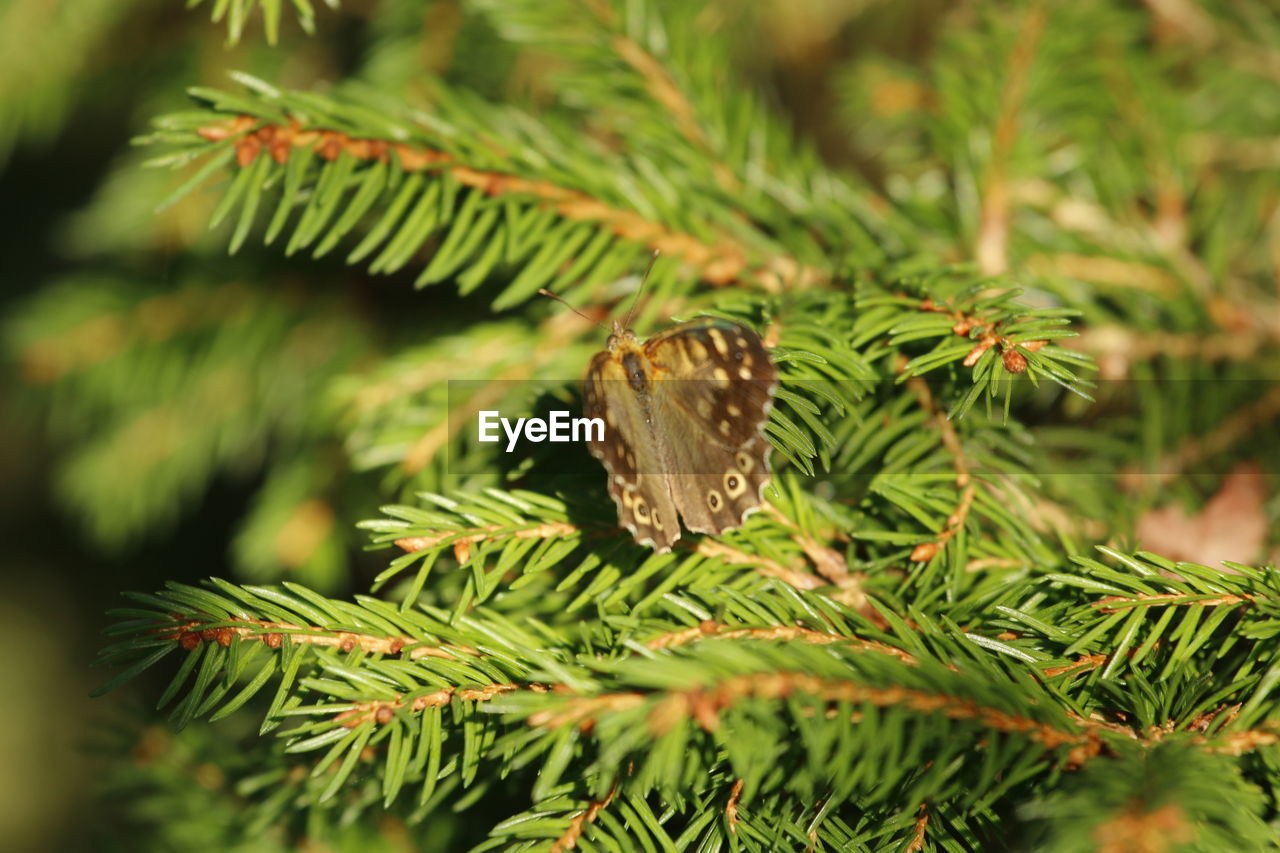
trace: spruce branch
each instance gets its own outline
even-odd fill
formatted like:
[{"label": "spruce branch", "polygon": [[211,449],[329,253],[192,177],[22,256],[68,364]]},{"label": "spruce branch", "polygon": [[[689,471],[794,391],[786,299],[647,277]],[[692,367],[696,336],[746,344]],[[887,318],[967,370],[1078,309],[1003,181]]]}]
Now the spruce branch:
[{"label": "spruce branch", "polygon": [[651,0],[623,4],[610,0],[582,4],[568,0],[545,2],[471,0],[506,39],[537,51],[552,51],[564,61],[552,75],[551,93],[593,133],[642,145],[659,169],[686,173],[685,186],[697,192],[730,198],[750,218],[770,221],[787,244],[811,246],[826,256],[881,257],[904,249],[904,233],[912,230],[892,208],[875,205],[875,194],[854,176],[833,171],[760,96],[729,73],[736,60],[731,45],[746,16],[704,14],[700,6]]},{"label": "spruce branch", "polygon": [[[337,397],[348,414],[348,450],[359,468],[397,464],[396,478],[412,478],[416,487],[433,490],[444,485],[438,475],[447,457],[451,474],[487,472],[504,457],[495,445],[478,443],[467,427],[483,409],[536,409],[566,402],[575,407],[583,366],[602,345],[598,329],[570,312],[554,311],[532,331],[524,324],[507,322],[478,324],[465,339],[450,334],[396,355],[376,375],[343,377]],[[716,300],[698,311],[699,300],[674,300],[668,304],[685,316],[720,316],[761,328],[769,339],[782,384],[765,435],[788,463],[807,473],[830,468],[839,441],[826,422],[848,413],[874,386],[874,370],[849,341],[841,324],[851,321],[854,308],[852,297],[830,296],[783,306],[755,299]],[[557,474],[582,462],[565,462],[548,451],[547,468]],[[473,356],[468,352],[478,339],[486,342],[483,351]],[[809,308],[822,311],[818,318],[809,314]]]},{"label": "spruce branch", "polygon": [[[275,45],[278,40],[281,22],[286,5],[285,0],[224,0],[213,4],[209,15],[213,23],[221,23],[225,18],[227,30],[227,45],[235,45],[241,40],[246,26],[257,8],[261,7],[264,34],[268,44]],[[289,4],[301,29],[309,35],[315,34],[315,12],[311,0],[292,0]],[[333,10],[339,9],[339,0],[323,0],[324,4]],[[203,4],[204,0],[187,0],[186,8],[195,8]]]},{"label": "spruce branch", "polygon": [[1280,416],[1280,387],[1273,387],[1230,414],[1204,435],[1189,435],[1170,453],[1155,464],[1154,470],[1159,482],[1167,482],[1179,474],[1195,470],[1196,466],[1236,448],[1259,431],[1275,423]]},{"label": "spruce branch", "polygon": [[1009,195],[1007,167],[1012,157],[1018,131],[1019,112],[1025,97],[1030,67],[1037,57],[1037,46],[1046,25],[1045,3],[1036,3],[1025,9],[1016,26],[1016,34],[1007,58],[1008,67],[999,97],[999,106],[991,132],[990,153],[986,163],[980,190],[980,215],[973,254],[980,270],[987,274],[1000,274],[1008,269],[1007,246],[1008,239]]},{"label": "spruce branch", "polygon": [[[756,514],[743,530],[727,535],[727,542],[705,538],[683,541],[675,554],[646,556],[642,546],[628,547],[629,536],[617,527],[610,508],[567,502],[524,491],[501,492],[492,489],[482,494],[420,495],[429,507],[392,506],[383,508],[388,518],[363,522],[361,526],[375,534],[375,543],[391,542],[405,551],[377,581],[383,583],[414,564],[420,564],[411,588],[421,590],[441,554],[449,553],[460,567],[471,565],[473,582],[458,605],[459,612],[496,594],[512,573],[514,590],[548,582],[539,578],[557,565],[579,558],[585,544],[594,550],[554,586],[557,593],[568,591],[572,583],[590,582],[569,609],[577,609],[591,596],[606,595],[602,601],[619,602],[625,593],[652,600],[653,594],[646,586],[651,574],[675,560],[674,577],[686,576],[698,569],[706,581],[739,573],[741,568],[751,568],[763,578],[776,578],[798,589],[812,590],[834,583],[847,603],[860,601],[859,579],[849,572],[843,555],[801,530],[782,508],[798,514],[807,498],[794,489],[777,490],[777,502],[768,512]],[[601,558],[596,542],[614,541],[606,556]],[[621,581],[618,577],[639,567],[644,570]]]},{"label": "spruce branch", "polygon": [[[274,577],[284,565],[319,585],[347,533],[335,528],[327,483],[332,460],[325,453],[323,388],[369,348],[365,326],[342,300],[324,296],[305,302],[287,290],[259,293],[240,283],[185,281],[164,293],[117,277],[80,277],[61,281],[37,295],[5,330],[5,343],[32,387],[47,389],[47,413],[53,435],[72,449],[60,462],[57,478],[62,496],[98,543],[118,548],[174,521],[220,473],[245,472],[272,441],[290,440],[312,449],[295,459],[278,459],[245,530],[260,518],[293,519],[293,525],[260,528],[265,548],[243,563],[261,577]],[[122,476],[134,483],[132,490],[119,491]]]},{"label": "spruce branch", "polygon": [[908,664],[914,664],[915,658],[907,652],[884,643],[838,634],[812,630],[798,626],[782,626],[767,628],[736,628],[709,620],[704,620],[695,626],[677,631],[661,634],[647,641],[646,646],[651,649],[671,648],[706,639],[735,640],[741,639],[790,641],[797,640],[813,644],[848,643],[856,649],[878,652],[891,655]]},{"label": "spruce branch", "polygon": [[[189,287],[163,294],[97,278],[33,301],[8,326],[9,345],[71,456],[66,488],[118,529],[150,530],[225,474],[265,472],[231,552],[241,580],[306,569],[286,584],[172,583],[113,612],[110,688],[146,671],[167,679],[157,699],[181,727],[173,749],[149,744],[129,779],[139,805],[216,844],[279,839],[366,849],[400,832],[409,846],[487,836],[478,850],[999,850],[1019,842],[1048,849],[1257,849],[1273,843],[1280,719],[1280,587],[1274,566],[1202,565],[1128,547],[1150,502],[1209,494],[1208,465],[1274,460],[1264,436],[1280,397],[1257,383],[1274,365],[1275,110],[1258,85],[1274,77],[1276,30],[1263,0],[1208,5],[1091,3],[960,9],[915,46],[878,51],[880,16],[841,10],[841,36],[786,34],[787,4],[748,15],[670,0],[467,0],[425,20],[417,4],[396,0],[367,15],[371,44],[311,47],[366,82],[320,92],[285,90],[243,74],[236,90],[192,89],[197,109],[160,118],[145,142],[159,164],[185,169],[171,200],[200,189],[242,272],[258,236],[290,256],[345,252],[348,264],[450,286],[427,300],[427,318],[358,286],[361,305],[277,288]],[[619,315],[653,249],[661,250],[635,325],[642,337],[667,322],[711,314],[758,329],[780,372],[766,434],[775,451],[766,505],[740,528],[656,555],[618,529],[599,466],[577,447],[541,445],[518,461],[468,430],[478,411],[572,409],[583,368],[604,343],[592,323]],[[849,154],[875,188],[821,159],[740,72],[744,44],[770,81],[821,68],[849,38],[857,45],[847,85]],[[329,597],[355,517],[384,562],[370,595]],[[91,253],[155,245],[120,200],[150,197],[127,181],[86,220],[137,233]],[[256,0],[220,0],[206,8],[239,39]],[[562,293],[591,320],[530,297],[544,287]],[[275,40],[284,4],[263,0],[269,42]],[[59,25],[48,28],[60,46],[93,43]],[[309,58],[283,58],[290,78],[317,68]],[[1128,489],[1140,469],[1161,489]],[[73,57],[37,71],[60,80]],[[260,732],[239,739],[234,716]]]},{"label": "spruce branch", "polygon": [[562,853],[562,851],[574,849],[586,826],[595,822],[602,810],[608,807],[615,797],[617,787],[616,783],[603,799],[593,802],[583,811],[571,820],[569,826],[562,835],[555,840],[550,848],[553,853]]},{"label": "spruce branch", "polygon": [[1280,341],[1280,323],[1270,320],[1267,311],[1252,315],[1245,330],[1234,329],[1228,332],[1200,333],[1141,332],[1115,325],[1096,325],[1082,329],[1078,338],[1066,345],[1091,355],[1097,361],[1102,378],[1110,380],[1132,379],[1136,366],[1164,358],[1175,360],[1192,360],[1201,364],[1232,363],[1252,364],[1267,357]]},{"label": "spruce branch", "polygon": [[[188,655],[165,698],[174,699],[194,673],[193,692],[175,706],[179,716],[231,713],[283,672],[266,726],[290,719],[311,720],[286,731],[290,753],[329,750],[312,771],[325,781],[310,793],[322,801],[336,795],[370,746],[387,752],[376,771],[388,801],[409,781],[422,786],[419,802],[427,802],[440,779],[472,778],[486,756],[515,755],[519,766],[549,761],[567,731],[589,739],[590,777],[612,783],[631,802],[681,777],[667,763],[703,754],[706,742],[727,750],[722,760],[709,753],[697,761],[734,773],[719,801],[728,835],[740,834],[761,798],[786,791],[794,796],[833,783],[841,796],[884,796],[885,787],[857,781],[857,769],[887,736],[882,727],[912,726],[912,737],[935,738],[939,755],[998,737],[1027,773],[1040,773],[1045,751],[1066,769],[1112,761],[1119,744],[1181,743],[1213,755],[1246,756],[1280,742],[1280,727],[1269,708],[1238,693],[1233,703],[1166,725],[1147,725],[1140,714],[1129,724],[1076,710],[1082,674],[1099,669],[1096,651],[1063,666],[1042,652],[1030,658],[1045,679],[1074,678],[1076,700],[1046,680],[1035,697],[1025,696],[1027,682],[958,644],[976,637],[890,621],[897,638],[831,597],[765,584],[750,592],[708,586],[706,602],[730,602],[729,621],[715,622],[688,592],[661,599],[686,625],[671,625],[666,608],[650,609],[647,623],[618,610],[618,629],[632,635],[633,657],[610,661],[582,654],[552,621],[537,629],[556,639],[549,650],[489,607],[461,617],[432,609],[405,610],[368,597],[355,604],[323,599],[298,586],[277,591],[217,584],[205,590],[174,585],[157,596],[132,596],[144,609],[121,611],[117,633],[125,639],[103,659],[130,664],[121,677],[130,677],[176,648]],[[845,760],[842,748],[815,764],[795,765],[799,776],[769,776],[760,770],[792,753],[783,740],[759,739],[783,707],[810,743],[853,731],[861,760]],[[957,788],[958,763],[943,760],[896,780],[906,801],[956,805],[999,784],[982,774]],[[1025,649],[1099,636],[1093,625],[1049,612],[1041,614],[1061,627],[1037,640],[1025,630],[1040,623],[1028,614],[1002,639]],[[1229,591],[1214,598],[1130,596],[1125,602],[1144,607],[1202,602],[1203,607],[1258,607],[1258,597]],[[445,707],[483,724],[460,754],[439,713]],[[780,749],[766,765],[741,753],[734,731],[755,730],[754,749]],[[1076,612],[1113,618],[1123,597],[1106,594]],[[1134,678],[1157,663],[1151,655],[1127,656]],[[1266,576],[1252,569],[1230,583],[1255,585]],[[902,825],[909,838],[918,829],[919,811]],[[1179,582],[1149,572],[1141,577],[1177,587]],[[1118,582],[1114,571],[1098,565],[1093,574]],[[555,837],[575,826],[572,812],[559,825]],[[236,649],[247,643],[278,661]],[[968,646],[999,651],[999,643]],[[636,768],[620,776],[628,759]]]},{"label": "spruce branch", "polygon": [[1037,845],[1053,851],[1097,850],[1170,849],[1177,845],[1192,849],[1266,849],[1275,839],[1262,820],[1262,793],[1226,761],[1200,753],[1181,744],[1171,743],[1149,750],[1121,749],[1116,758],[1091,765],[1056,795],[1024,806],[1023,816],[1032,819]]},{"label": "spruce branch", "polygon": [[364,222],[368,231],[347,259],[352,263],[374,255],[370,270],[391,273],[409,263],[433,234],[443,234],[439,247],[416,281],[419,286],[444,279],[466,266],[460,284],[464,293],[478,286],[493,269],[520,263],[525,267],[494,304],[509,307],[546,287],[561,292],[606,279],[655,249],[666,258],[655,267],[654,279],[699,280],[715,286],[737,283],[766,290],[823,285],[830,277],[811,248],[799,258],[767,236],[767,222],[745,222],[733,216],[724,199],[701,197],[699,221],[662,198],[662,188],[635,171],[636,164],[568,131],[440,89],[432,116],[399,110],[377,113],[348,98],[328,99],[306,93],[283,92],[241,75],[251,88],[247,96],[201,89],[192,92],[211,109],[157,120],[158,131],[146,140],[179,149],[156,162],[178,166],[205,157],[203,168],[173,194],[170,203],[195,188],[214,172],[235,164],[235,177],[212,216],[215,225],[235,212],[238,222],[230,244],[233,252],[246,240],[264,196],[279,194],[265,240],[273,243],[297,208],[303,208],[285,250],[291,253],[310,246],[319,257]]},{"label": "spruce branch", "polygon": [[[1040,5],[1015,16],[982,13],[947,35],[925,65],[905,65],[890,59],[861,60],[849,69],[850,109],[871,144],[883,147],[885,134],[897,144],[899,181],[890,197],[952,234],[952,245],[959,254],[973,256],[974,236],[987,222],[986,262],[1003,253],[1002,261],[1038,274],[1034,283],[1086,312],[1086,324],[1113,325],[1118,317],[1131,335],[1154,326],[1185,331],[1189,317],[1164,313],[1169,304],[1196,302],[1195,331],[1226,337],[1240,329],[1259,328],[1274,302],[1261,229],[1271,214],[1252,205],[1258,187],[1249,158],[1205,168],[1195,159],[1202,135],[1225,136],[1244,144],[1260,126],[1274,128],[1274,118],[1215,92],[1252,90],[1259,82],[1257,70],[1239,61],[1245,52],[1217,55],[1169,49],[1183,60],[1169,63],[1135,62],[1152,21],[1141,8]],[[875,92],[888,95],[905,87],[925,110],[875,108]],[[1257,5],[1245,2],[1239,14],[1256,25],[1225,28],[1245,43],[1267,43],[1257,30]],[[940,173],[957,192],[937,195],[920,176]],[[1108,35],[1099,42],[1085,43],[1079,34],[1086,19]],[[1218,199],[1234,198],[1239,219],[1222,220]],[[1262,311],[1211,310],[1226,303],[1267,305]],[[970,144],[976,127],[984,134],[983,146]],[[1203,112],[1183,108],[1189,101],[1207,105]]]}]

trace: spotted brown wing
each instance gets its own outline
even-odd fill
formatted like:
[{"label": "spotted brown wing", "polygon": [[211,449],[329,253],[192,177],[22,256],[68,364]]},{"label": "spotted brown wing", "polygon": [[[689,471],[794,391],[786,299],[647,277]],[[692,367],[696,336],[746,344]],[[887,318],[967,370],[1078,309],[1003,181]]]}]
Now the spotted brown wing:
[{"label": "spotted brown wing", "polygon": [[[676,422],[692,421],[694,433],[700,441],[708,441],[729,449],[741,448],[759,434],[767,420],[777,385],[777,370],[759,337],[752,329],[720,319],[701,319],[678,325],[646,341],[643,348],[659,378],[674,383],[655,387],[655,394],[685,415]],[[659,426],[659,435],[667,434],[665,420]]]},{"label": "spotted brown wing", "polygon": [[648,410],[648,400],[630,392],[625,371],[618,357],[606,350],[596,355],[589,368],[585,384],[585,408],[587,416],[604,420],[606,426],[602,440],[588,441],[590,453],[602,462],[608,475],[608,490],[617,507],[619,524],[630,532],[638,543],[652,546],[659,552],[668,552],[680,535],[678,515],[665,472],[666,466],[659,449],[652,412]]},{"label": "spotted brown wing", "polygon": [[652,406],[660,452],[665,463],[670,493],[688,529],[715,535],[739,526],[749,513],[760,507],[770,475],[769,455],[771,447],[764,434],[777,383],[776,369],[758,336],[747,327],[721,320],[700,320],[678,326],[645,343],[645,350],[662,381],[653,383]]}]

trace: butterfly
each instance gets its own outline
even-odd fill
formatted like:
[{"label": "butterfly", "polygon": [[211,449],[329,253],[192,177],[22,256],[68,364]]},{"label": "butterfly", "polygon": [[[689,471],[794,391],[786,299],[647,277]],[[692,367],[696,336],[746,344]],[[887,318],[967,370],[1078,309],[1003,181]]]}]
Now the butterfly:
[{"label": "butterfly", "polygon": [[585,415],[604,420],[603,437],[588,442],[590,453],[602,462],[609,476],[609,492],[617,507],[619,522],[639,543],[667,553],[681,534],[681,519],[688,530],[715,535],[740,526],[748,514],[760,507],[770,474],[770,444],[763,433],[777,388],[777,370],[759,336],[748,327],[722,319],[700,318],[681,324],[643,341],[617,321],[605,349],[592,358],[585,381]]}]

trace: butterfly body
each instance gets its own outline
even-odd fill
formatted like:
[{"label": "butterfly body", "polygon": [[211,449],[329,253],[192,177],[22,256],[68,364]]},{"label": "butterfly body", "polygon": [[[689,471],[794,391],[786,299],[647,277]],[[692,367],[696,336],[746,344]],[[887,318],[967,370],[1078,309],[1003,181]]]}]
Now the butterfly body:
[{"label": "butterfly body", "polygon": [[769,444],[763,435],[777,382],[776,369],[758,336],[745,326],[719,319],[700,319],[681,324],[642,342],[630,331],[616,326],[606,349],[595,356],[588,371],[585,392],[587,416],[605,420],[604,438],[589,443],[592,454],[601,460],[609,476],[609,491],[617,506],[620,525],[629,530],[638,542],[667,552],[680,535],[680,520],[692,531],[717,534],[741,525],[746,515],[760,506],[769,475]]}]

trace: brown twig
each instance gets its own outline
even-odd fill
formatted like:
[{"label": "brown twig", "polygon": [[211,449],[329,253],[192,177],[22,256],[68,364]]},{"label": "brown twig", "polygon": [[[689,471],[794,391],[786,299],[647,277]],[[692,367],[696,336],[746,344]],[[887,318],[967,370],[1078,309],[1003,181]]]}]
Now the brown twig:
[{"label": "brown twig", "polygon": [[323,159],[333,161],[344,154],[359,160],[385,162],[394,158],[401,171],[447,173],[461,184],[492,196],[519,195],[536,199],[541,206],[570,221],[597,223],[617,236],[679,260],[696,269],[701,279],[711,285],[748,284],[772,291],[824,282],[828,277],[819,270],[798,264],[794,259],[782,256],[751,260],[752,252],[726,234],[709,244],[687,233],[676,231],[632,211],[615,208],[583,192],[540,180],[497,171],[476,169],[457,161],[452,154],[420,145],[351,136],[338,131],[303,128],[296,119],[287,124],[274,124],[246,114],[198,129],[199,136],[211,141],[234,140],[237,162],[242,168],[252,164],[263,151],[283,165],[295,148],[311,148]]},{"label": "brown twig", "polygon": [[999,475],[994,478],[982,478],[982,486],[992,497],[1003,505],[1015,508],[1037,533],[1053,533],[1060,536],[1079,536],[1094,540],[1101,540],[1105,538],[1110,528],[1100,520],[1084,517],[1041,495],[1030,495],[1016,486],[1016,481],[1007,475]]},{"label": "brown twig", "polygon": [[449,416],[423,434],[401,461],[401,468],[405,473],[414,474],[423,469],[435,456],[474,415],[498,402],[509,389],[508,383],[528,379],[532,365],[526,364],[509,365],[501,374],[478,389],[470,398],[456,406]]},{"label": "brown twig", "polygon": [[660,736],[685,719],[693,719],[707,732],[719,729],[721,712],[743,699],[778,699],[801,693],[828,702],[868,703],[880,707],[903,707],[919,713],[939,714],[953,720],[972,720],[993,731],[1023,735],[1051,750],[1066,749],[1066,762],[1076,766],[1102,752],[1101,732],[1114,730],[1136,738],[1129,729],[1097,721],[1075,718],[1076,730],[1065,729],[995,708],[983,706],[968,698],[903,687],[871,687],[846,679],[821,678],[804,673],[780,672],[731,677],[714,686],[650,695],[633,692],[570,698],[563,706],[538,712],[527,719],[530,725],[553,728],[571,724],[588,729],[601,714],[633,709],[654,702],[647,719],[652,733]]},{"label": "brown twig", "polygon": [[[208,616],[204,621],[190,620],[183,622],[175,615],[173,624],[158,627],[154,632],[175,641],[185,649],[192,650],[204,642],[215,642],[225,647],[237,639],[262,642],[272,648],[280,648],[286,635],[291,643],[335,648],[346,653],[358,648],[370,654],[398,655],[407,648],[409,660],[431,657],[453,660],[480,655],[480,651],[461,645],[428,645],[416,638],[405,636],[386,636],[346,631],[332,631],[318,627],[252,619],[224,619]],[[218,627],[203,627],[211,622],[220,623]]]},{"label": "brown twig", "polygon": [[1207,434],[1186,438],[1173,453],[1158,462],[1155,472],[1160,483],[1165,483],[1206,460],[1224,453],[1239,445],[1260,427],[1273,425],[1280,416],[1280,384],[1275,384],[1259,397],[1231,414]]},{"label": "brown twig", "polygon": [[917,376],[909,379],[907,384],[914,392],[921,407],[927,414],[939,431],[943,446],[950,452],[956,474],[955,481],[961,492],[956,509],[949,515],[943,528],[934,541],[917,544],[908,558],[914,562],[926,562],[934,558],[943,547],[962,529],[970,511],[976,493],[966,454],[953,422],[937,409],[931,391],[923,378]]},{"label": "brown twig", "polygon": [[643,705],[647,698],[645,694],[637,692],[618,693],[572,697],[561,707],[538,711],[527,717],[527,723],[533,727],[557,728],[567,725],[576,725],[583,729],[593,728],[595,717],[605,713],[615,713]]},{"label": "brown twig", "polygon": [[706,639],[733,640],[744,639],[766,641],[799,641],[815,645],[846,644],[858,651],[865,651],[881,653],[894,657],[909,665],[916,665],[917,661],[911,654],[887,644],[839,634],[822,632],[797,626],[776,626],[764,628],[735,628],[709,620],[705,620],[696,626],[679,631],[663,633],[647,641],[646,646],[651,649],[673,648]]},{"label": "brown twig", "polygon": [[926,832],[929,820],[929,815],[927,803],[922,803],[919,807],[919,814],[915,822],[913,829],[913,836],[911,841],[905,849],[905,853],[920,853],[924,847]]},{"label": "brown twig", "polygon": [[617,791],[618,784],[616,780],[609,792],[603,800],[592,802],[589,807],[572,819],[568,828],[552,845],[550,849],[551,853],[561,853],[565,851],[574,849],[580,836],[587,826],[594,822],[599,813],[611,803]]},{"label": "brown twig", "polygon": [[509,683],[495,683],[470,687],[452,686],[406,700],[400,694],[394,700],[373,700],[356,704],[351,708],[336,715],[335,720],[345,727],[354,728],[368,722],[384,725],[391,722],[397,710],[404,708],[416,713],[421,712],[428,708],[447,705],[454,699],[478,702],[486,701],[498,695],[524,690],[540,693],[548,692],[548,686],[537,684],[520,685]]},{"label": "brown twig", "polygon": [[1249,594],[1243,595],[1225,594],[1208,597],[1200,593],[1169,593],[1155,594],[1141,593],[1139,594],[1107,596],[1092,602],[1092,606],[1104,612],[1113,613],[1130,607],[1175,606],[1193,606],[1206,607],[1227,606],[1232,607],[1251,604],[1259,600],[1263,600],[1263,596]]},{"label": "brown twig", "polygon": [[1110,819],[1095,826],[1092,835],[1098,853],[1164,853],[1196,838],[1196,833],[1186,819],[1181,807],[1173,803],[1157,808],[1150,808],[1146,801],[1139,800]]},{"label": "brown twig", "polygon": [[1260,729],[1226,733],[1211,739],[1204,739],[1199,741],[1208,751],[1218,754],[1237,756],[1249,753],[1265,747],[1270,747],[1280,743],[1280,736],[1275,729]]},{"label": "brown twig", "polygon": [[991,150],[981,188],[981,212],[975,254],[979,269],[986,275],[1002,273],[1007,270],[1007,244],[1010,211],[1008,169],[1018,132],[1018,116],[1024,96],[1029,72],[1035,58],[1037,46],[1048,16],[1043,4],[1038,3],[1027,10],[1022,19],[1017,37],[1010,54],[996,122],[992,133]]},{"label": "brown twig", "polygon": [[1164,268],[1147,263],[1099,255],[1086,255],[1074,253],[1035,254],[1028,258],[1025,265],[1028,270],[1045,275],[1072,278],[1098,285],[1120,287],[1148,292],[1168,297],[1175,296],[1179,289],[1179,279]]},{"label": "brown twig", "polygon": [[1088,671],[1104,665],[1108,659],[1108,655],[1102,654],[1081,655],[1073,663],[1044,668],[1042,672],[1045,677],[1051,678],[1071,672],[1082,670]]},{"label": "brown twig", "polygon": [[509,526],[491,525],[482,527],[447,530],[428,536],[407,537],[395,540],[394,544],[409,553],[433,547],[445,542],[453,546],[455,556],[460,563],[465,563],[470,555],[471,546],[498,535],[519,539],[541,539],[564,538],[580,532],[580,528],[565,522],[546,522],[528,527],[513,529]]},{"label": "brown twig", "polygon": [[[610,43],[614,51],[623,61],[640,75],[650,96],[669,113],[681,135],[691,144],[706,154],[717,155],[699,120],[692,105],[671,74],[661,62],[642,46],[619,29],[617,17],[610,5],[592,0],[585,5],[602,25],[613,32]],[[733,172],[720,159],[715,159],[712,166],[717,182],[726,190],[737,191],[741,186]]]},{"label": "brown twig", "polygon": [[974,367],[983,354],[994,347],[999,347],[1002,363],[1007,372],[1015,374],[1025,372],[1028,366],[1026,358],[1018,349],[1036,352],[1047,344],[1047,340],[1028,341],[1016,343],[1000,333],[1000,323],[991,321],[976,314],[967,313],[959,309],[936,303],[930,298],[925,298],[918,303],[919,310],[947,315],[954,321],[952,332],[960,337],[971,337],[974,330],[978,332],[977,343],[962,361],[964,367]]},{"label": "brown twig", "polygon": [[800,526],[784,515],[775,505],[765,504],[765,511],[790,531],[790,537],[801,549],[812,564],[816,572],[840,590],[831,597],[857,610],[865,609],[866,597],[862,590],[861,577],[850,572],[844,554],[819,541],[800,528]]},{"label": "brown twig", "polygon": [[[1082,329],[1079,336],[1066,342],[1071,349],[1092,355],[1097,359],[1101,377],[1110,381],[1128,378],[1133,364],[1144,364],[1154,359],[1191,360],[1207,363],[1250,361],[1280,342],[1280,323],[1267,323],[1265,313],[1245,329],[1234,329],[1221,333],[1204,333],[1136,332],[1131,329],[1113,325]],[[1258,306],[1257,311],[1265,311],[1264,306]]]},{"label": "brown twig", "polygon": [[1221,27],[1214,18],[1192,0],[1144,0],[1152,13],[1154,34],[1161,40],[1176,38],[1184,40],[1200,51],[1210,51],[1240,68],[1280,81],[1280,61],[1275,52],[1262,44],[1240,36],[1234,27]]},{"label": "brown twig", "polygon": [[818,575],[811,574],[787,567],[763,555],[750,554],[718,541],[708,539],[704,539],[688,546],[696,553],[707,558],[718,558],[728,564],[754,567],[761,574],[779,579],[798,589],[812,590],[824,585],[824,579]]},{"label": "brown twig", "polygon": [[731,791],[725,809],[726,818],[730,833],[736,835],[736,828],[739,821],[738,813],[739,809],[739,802],[744,785],[744,780],[740,778],[735,781]]}]

